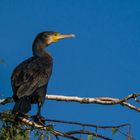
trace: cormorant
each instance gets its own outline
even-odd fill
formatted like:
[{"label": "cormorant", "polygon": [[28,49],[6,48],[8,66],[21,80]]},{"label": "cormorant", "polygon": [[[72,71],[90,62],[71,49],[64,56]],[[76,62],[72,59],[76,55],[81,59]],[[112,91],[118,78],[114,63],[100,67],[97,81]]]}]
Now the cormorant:
[{"label": "cormorant", "polygon": [[14,109],[13,107],[12,113],[15,114],[23,114],[28,113],[31,109],[31,104],[38,104],[38,110],[36,115],[34,115],[38,118],[41,118],[41,113],[40,115],[41,110],[41,106],[44,102],[46,93],[47,91],[47,87],[51,74],[52,74],[53,60],[51,56],[48,52],[44,50],[48,45],[61,39],[66,38],[74,37],[74,35],[72,34],[63,34],[56,32],[51,31],[47,31],[38,34],[33,43],[32,48],[33,56],[24,61],[17,66],[13,72],[12,76],[11,77],[11,81],[13,92],[13,98],[15,102]]}]

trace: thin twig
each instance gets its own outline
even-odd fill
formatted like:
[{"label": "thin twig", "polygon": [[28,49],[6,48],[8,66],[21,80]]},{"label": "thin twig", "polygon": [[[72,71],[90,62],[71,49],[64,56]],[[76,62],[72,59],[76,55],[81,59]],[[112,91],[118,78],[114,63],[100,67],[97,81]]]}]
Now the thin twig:
[{"label": "thin twig", "polygon": [[79,125],[85,127],[89,127],[102,128],[104,129],[109,128],[118,128],[128,126],[129,126],[131,125],[127,123],[119,125],[113,126],[115,125],[111,126],[102,126],[94,124],[90,124],[77,122],[67,121],[62,120],[50,119],[46,119],[46,121],[51,122],[55,122],[69,124],[73,124],[71,125],[75,124],[73,125]]},{"label": "thin twig", "polygon": [[96,137],[101,138],[105,140],[113,140],[109,138],[99,134],[87,131],[83,130],[75,130],[77,131],[72,131],[65,133],[70,135],[75,134],[83,134],[92,135]]}]

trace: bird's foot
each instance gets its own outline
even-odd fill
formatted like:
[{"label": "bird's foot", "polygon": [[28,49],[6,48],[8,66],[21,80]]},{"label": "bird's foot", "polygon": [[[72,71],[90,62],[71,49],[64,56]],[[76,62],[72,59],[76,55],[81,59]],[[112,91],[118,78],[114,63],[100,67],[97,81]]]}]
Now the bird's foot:
[{"label": "bird's foot", "polygon": [[31,117],[25,114],[16,112],[18,113],[14,114],[12,114],[15,119],[15,122],[19,122],[21,118],[24,118],[27,119]]},{"label": "bird's foot", "polygon": [[36,116],[32,116],[33,121],[37,123],[37,124],[44,125],[45,125],[45,118],[44,117],[39,115],[34,115]]},{"label": "bird's foot", "polygon": [[18,113],[17,111],[16,115],[17,117],[28,118],[30,117],[26,114],[20,113]]}]

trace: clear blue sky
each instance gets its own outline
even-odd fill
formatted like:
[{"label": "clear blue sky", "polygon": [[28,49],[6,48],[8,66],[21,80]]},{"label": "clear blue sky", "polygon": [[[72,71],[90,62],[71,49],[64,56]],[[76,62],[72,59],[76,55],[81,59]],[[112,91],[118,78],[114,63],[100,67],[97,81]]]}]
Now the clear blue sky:
[{"label": "clear blue sky", "polygon": [[[10,82],[10,76],[13,70],[19,63],[32,55],[31,48],[34,37],[40,32],[50,30],[65,33],[74,33],[77,37],[74,39],[66,39],[58,42],[50,46],[48,50],[52,55],[54,59],[54,66],[52,78],[51,78],[48,89],[49,93],[61,94],[70,96],[73,95],[85,97],[94,97],[107,96],[119,98],[123,97],[133,92],[140,92],[140,13],[140,1],[124,0],[105,1],[103,0],[40,0],[42,1],[34,0],[10,0],[4,1],[0,1],[0,58],[5,59],[5,64],[0,65],[0,88],[1,98],[13,95],[12,92]],[[48,118],[74,121],[78,121],[86,123],[95,123],[99,125],[115,125],[128,122],[132,124],[132,128],[133,136],[136,140],[140,140],[140,135],[138,131],[140,128],[139,122],[140,118],[140,114],[125,107],[117,106],[104,106],[91,104],[87,105],[83,105],[76,103],[70,103],[49,101],[43,105],[43,115]],[[117,140],[120,139],[120,134],[113,139]],[[37,109],[33,106],[33,113]],[[121,136],[121,140],[125,139],[125,137]],[[7,107],[12,108],[12,104]],[[3,110],[6,107],[2,107]]]}]

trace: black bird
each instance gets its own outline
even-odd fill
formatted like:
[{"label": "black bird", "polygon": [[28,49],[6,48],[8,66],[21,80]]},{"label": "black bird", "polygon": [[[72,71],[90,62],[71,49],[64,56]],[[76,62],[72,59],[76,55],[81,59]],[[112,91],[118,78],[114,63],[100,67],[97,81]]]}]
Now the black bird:
[{"label": "black bird", "polygon": [[38,110],[36,115],[34,115],[38,118],[41,118],[41,107],[44,102],[46,93],[47,93],[47,87],[51,74],[52,74],[53,60],[51,56],[48,52],[44,50],[48,45],[61,39],[66,38],[74,37],[74,35],[72,34],[61,34],[57,32],[50,31],[46,31],[39,34],[38,34],[33,43],[32,49],[33,55],[33,56],[24,61],[17,66],[13,72],[12,76],[11,77],[11,81],[13,92],[13,98],[15,102],[14,109],[13,107],[12,113],[15,114],[23,114],[28,113],[31,109],[31,104],[37,104],[38,106]]}]

